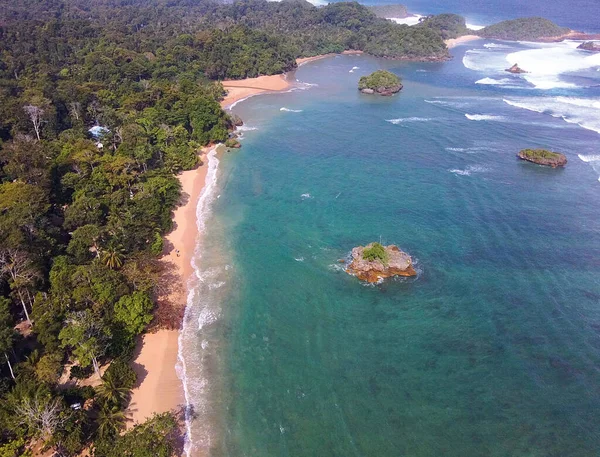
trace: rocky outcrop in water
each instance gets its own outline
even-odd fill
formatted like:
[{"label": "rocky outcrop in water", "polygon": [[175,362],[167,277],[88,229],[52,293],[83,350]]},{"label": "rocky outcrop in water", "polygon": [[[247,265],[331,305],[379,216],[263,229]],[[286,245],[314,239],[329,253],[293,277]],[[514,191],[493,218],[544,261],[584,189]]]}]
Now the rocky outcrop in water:
[{"label": "rocky outcrop in water", "polygon": [[586,41],[577,47],[577,49],[594,52],[600,52],[600,43],[597,43],[593,41]]},{"label": "rocky outcrop in water", "polygon": [[528,73],[528,72],[522,69],[515,63],[513,66],[508,69],[504,70],[511,73],[516,74]]},{"label": "rocky outcrop in water", "polygon": [[367,76],[360,77],[358,87],[362,94],[376,94],[384,96],[390,96],[400,91],[403,87],[400,78],[396,75],[390,72],[383,70],[378,70]]},{"label": "rocky outcrop in water", "polygon": [[517,155],[520,159],[541,165],[547,166],[551,166],[553,168],[566,166],[567,160],[566,156],[560,153],[552,152],[547,150],[541,149],[525,149],[521,151]]},{"label": "rocky outcrop in water", "polygon": [[360,246],[353,248],[351,256],[352,260],[346,269],[346,273],[356,276],[360,279],[371,283],[375,283],[387,278],[395,276],[402,276],[409,277],[417,274],[413,267],[411,257],[394,245],[383,246],[378,243],[371,243],[366,246]]}]

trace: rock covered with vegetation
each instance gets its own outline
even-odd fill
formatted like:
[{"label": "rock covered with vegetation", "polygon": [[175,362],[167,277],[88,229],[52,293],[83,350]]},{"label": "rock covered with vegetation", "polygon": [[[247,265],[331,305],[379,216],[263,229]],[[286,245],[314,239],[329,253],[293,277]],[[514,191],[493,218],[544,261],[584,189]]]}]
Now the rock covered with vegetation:
[{"label": "rock covered with vegetation", "polygon": [[377,70],[369,75],[361,77],[358,84],[358,88],[362,93],[369,94],[376,94],[386,96],[390,96],[400,91],[403,87],[400,79],[397,75],[385,70]]},{"label": "rock covered with vegetation", "polygon": [[521,18],[503,21],[486,27],[476,32],[479,36],[486,38],[516,41],[535,41],[553,38],[560,37],[570,32],[569,28],[560,27],[551,21],[540,17],[530,17],[526,18]]},{"label": "rock covered with vegetation", "polygon": [[365,246],[359,246],[352,249],[352,259],[350,263],[347,267],[346,272],[357,277],[362,280],[372,283],[378,282],[386,278],[394,276],[404,276],[409,277],[417,274],[413,267],[411,257],[394,245],[384,246],[377,242],[373,242]]},{"label": "rock covered with vegetation", "polygon": [[544,149],[524,149],[519,152],[517,156],[521,159],[541,165],[550,166],[554,168],[559,167],[564,167],[567,163],[567,159],[564,154],[549,151]]}]

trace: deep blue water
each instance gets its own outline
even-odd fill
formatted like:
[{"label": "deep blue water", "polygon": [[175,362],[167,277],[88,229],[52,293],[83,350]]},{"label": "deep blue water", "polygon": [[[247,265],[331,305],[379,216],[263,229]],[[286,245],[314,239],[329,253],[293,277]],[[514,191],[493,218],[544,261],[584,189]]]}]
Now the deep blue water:
[{"label": "deep blue water", "polygon": [[[304,65],[295,74],[303,90],[251,98],[233,108],[246,122],[242,150],[225,154],[220,163],[218,196],[204,241],[198,300],[200,329],[196,350],[205,364],[196,391],[195,443],[215,456],[245,457],[454,456],[592,457],[600,455],[600,242],[600,158],[598,150],[599,74],[593,65],[566,73],[553,73],[551,63],[557,56],[574,66],[579,52],[566,45],[544,46],[477,41],[453,50],[454,60],[444,63],[399,63],[362,56],[338,56]],[[342,272],[338,262],[355,246],[375,240],[398,245],[414,257],[420,276],[368,286]],[[399,96],[378,99],[357,93],[358,77],[384,67],[402,76],[405,87]],[[564,152],[570,161],[565,169],[549,169],[516,160],[520,148],[541,146]],[[546,70],[520,78],[503,72],[513,52],[524,62],[545,62]]]}]

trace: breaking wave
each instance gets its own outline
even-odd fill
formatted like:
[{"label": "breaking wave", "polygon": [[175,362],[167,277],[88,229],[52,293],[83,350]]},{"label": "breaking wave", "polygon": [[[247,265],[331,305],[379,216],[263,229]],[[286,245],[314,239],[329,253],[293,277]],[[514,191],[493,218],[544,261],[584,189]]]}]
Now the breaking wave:
[{"label": "breaking wave", "polygon": [[[185,452],[188,457],[198,443],[201,447],[211,440],[212,432],[208,423],[192,427],[195,413],[202,414],[208,406],[207,398],[210,394],[210,386],[207,378],[203,374],[202,351],[198,351],[196,347],[200,331],[205,326],[215,322],[219,319],[219,313],[209,299],[203,296],[199,289],[200,284],[208,284],[207,289],[212,290],[223,285],[222,281],[216,281],[220,273],[215,270],[205,271],[199,267],[199,260],[202,256],[201,246],[197,245],[192,264],[195,274],[196,283],[194,287],[190,287],[182,326],[178,339],[178,361],[176,367],[177,373],[182,382],[186,404],[185,421],[186,431]],[[206,222],[211,213],[211,207],[214,200],[217,187],[217,175],[219,162],[216,146],[207,154],[208,168],[204,187],[199,197],[196,209],[196,222],[199,233],[204,233],[206,228]],[[203,340],[201,346],[204,351],[208,346],[208,341]]]},{"label": "breaking wave", "polygon": [[465,169],[453,169],[447,170],[451,173],[461,176],[469,176],[474,173],[479,173],[488,171],[488,169],[484,167],[480,166],[470,166]]},{"label": "breaking wave", "polygon": [[475,82],[475,84],[485,85],[502,86],[510,88],[511,87],[517,88],[519,87],[515,85],[515,81],[507,78],[497,79],[486,77]]},{"label": "breaking wave", "polygon": [[303,111],[304,110],[298,110],[290,109],[285,107],[281,107],[280,110],[280,111],[284,112],[299,113]]},{"label": "breaking wave", "polygon": [[391,123],[395,125],[396,125],[404,123],[423,122],[427,122],[432,120],[431,118],[411,117],[407,117],[409,118],[405,118],[389,119],[385,121]]},{"label": "breaking wave", "polygon": [[572,97],[558,96],[560,97],[536,97],[506,98],[502,100],[507,104],[514,107],[552,116],[556,118],[560,118],[569,123],[578,125],[586,129],[600,133],[600,99],[591,99]]},{"label": "breaking wave", "polygon": [[474,114],[465,114],[465,117],[470,120],[475,121],[497,121],[502,122],[506,120],[507,119],[503,116],[492,115]]},{"label": "breaking wave", "polygon": [[585,155],[579,154],[578,156],[582,161],[587,163],[594,162],[600,162],[600,155]]}]

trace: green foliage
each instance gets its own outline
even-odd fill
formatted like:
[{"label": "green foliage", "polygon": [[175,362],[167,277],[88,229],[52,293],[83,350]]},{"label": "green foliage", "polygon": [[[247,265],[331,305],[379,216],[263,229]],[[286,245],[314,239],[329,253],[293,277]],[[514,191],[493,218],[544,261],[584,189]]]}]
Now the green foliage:
[{"label": "green foliage", "polygon": [[444,40],[456,38],[467,34],[472,33],[466,26],[466,22],[463,17],[455,14],[440,14],[426,17],[422,19],[418,25],[418,27],[427,28],[437,31]]},{"label": "green foliage", "polygon": [[[178,426],[174,416],[170,413],[163,413],[165,414],[155,415],[144,423],[136,425],[133,429],[123,434],[113,436],[109,439],[102,439],[96,441],[93,453],[94,457],[106,457],[118,455],[124,457],[171,457],[175,449],[178,438]],[[106,434],[110,437],[110,432]]]},{"label": "green foliage", "polygon": [[131,367],[129,361],[121,357],[114,360],[106,371],[105,376],[110,376],[118,386],[128,389],[132,389],[137,381],[137,376],[135,371]]},{"label": "green foliage", "polygon": [[485,27],[477,32],[478,35],[487,38],[509,40],[538,40],[541,38],[557,37],[569,33],[570,29],[561,27],[546,19],[539,17],[529,17],[510,20],[505,21]]},{"label": "green foliage", "polygon": [[555,160],[561,158],[561,154],[543,149],[525,149],[521,151],[521,154],[530,159],[550,159]]},{"label": "green foliage", "polygon": [[106,373],[102,378],[102,382],[96,389],[98,398],[107,406],[112,410],[113,407],[120,409],[126,402],[129,395],[129,389],[119,384],[114,376],[110,373]]},{"label": "green foliage", "polygon": [[363,258],[368,261],[374,261],[378,260],[386,264],[389,260],[389,256],[385,250],[385,249],[380,243],[374,242],[370,247],[366,247],[363,251]]},{"label": "green foliage", "polygon": [[50,352],[52,353],[47,353],[41,356],[35,367],[35,374],[40,381],[50,384],[54,384],[58,381],[60,373],[62,370],[62,363],[63,355],[59,352]]},{"label": "green foliage", "polygon": [[400,78],[396,75],[388,71],[384,70],[378,70],[368,75],[360,78],[358,87],[362,90],[367,88],[371,89],[375,89],[383,87],[389,88],[390,87],[399,86],[401,82]]},{"label": "green foliage", "polygon": [[115,304],[114,311],[114,320],[121,323],[131,335],[136,335],[142,332],[146,326],[153,320],[152,311],[154,304],[146,294],[142,292],[134,292],[133,294],[124,296]]},{"label": "green foliage", "polygon": [[32,456],[31,451],[24,451],[25,444],[25,440],[21,437],[17,438],[18,439],[11,440],[4,444],[0,446],[0,457],[27,457]]},{"label": "green foliage", "polygon": [[93,367],[90,365],[84,367],[77,365],[75,365],[71,367],[70,372],[70,378],[73,379],[86,379],[90,377],[92,375],[93,371]]},{"label": "green foliage", "polygon": [[14,326],[13,319],[9,311],[10,305],[10,300],[0,297],[0,363],[4,363],[5,359],[4,354],[5,354],[12,349],[16,335],[16,333],[13,327]]},{"label": "green foliage", "polygon": [[163,238],[160,233],[156,232],[154,236],[154,239],[150,247],[150,249],[151,253],[157,256],[161,254],[163,250],[164,246]]},{"label": "green foliage", "polygon": [[225,142],[225,146],[228,148],[235,148],[239,147],[240,143],[237,139],[233,138],[228,138]]}]

